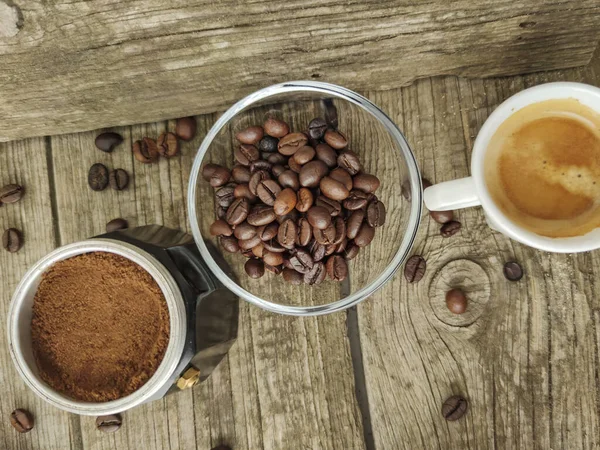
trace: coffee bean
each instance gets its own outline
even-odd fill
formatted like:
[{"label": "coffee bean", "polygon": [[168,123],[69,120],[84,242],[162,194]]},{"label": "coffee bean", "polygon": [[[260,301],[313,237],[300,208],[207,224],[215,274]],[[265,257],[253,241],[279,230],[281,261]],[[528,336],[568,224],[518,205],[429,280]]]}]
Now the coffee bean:
[{"label": "coffee bean", "polygon": [[195,137],[197,125],[196,126],[196,121],[194,117],[187,117],[183,118],[177,119],[176,124],[176,133],[182,140],[186,141],[190,141]]},{"label": "coffee bean", "polygon": [[255,195],[257,195],[257,190],[258,186],[262,181],[267,180],[271,178],[269,173],[268,172],[263,170],[259,170],[251,175],[251,177],[249,181],[249,188],[251,193]]},{"label": "coffee bean", "polygon": [[263,125],[264,131],[270,136],[277,138],[281,138],[285,136],[289,133],[289,128],[288,124],[282,121],[272,117],[269,117]]},{"label": "coffee bean", "polygon": [[467,298],[464,292],[460,289],[455,288],[447,292],[445,298],[447,307],[452,313],[457,314],[462,314],[466,311],[467,307]]},{"label": "coffee bean", "polygon": [[347,230],[346,223],[343,218],[339,217],[333,218],[333,226],[335,230],[334,240],[333,238],[332,244],[339,244],[346,236]]},{"label": "coffee bean", "polygon": [[326,197],[321,195],[317,199],[315,203],[318,206],[324,207],[329,213],[333,217],[338,216],[341,212],[342,208],[341,204],[337,201]]},{"label": "coffee bean", "polygon": [[451,221],[446,223],[442,226],[440,230],[440,234],[445,238],[455,235],[461,228],[461,223],[457,221]]},{"label": "coffee bean", "polygon": [[323,262],[316,262],[313,266],[304,276],[304,282],[309,285],[319,284],[324,281],[326,275],[326,271]]},{"label": "coffee bean", "polygon": [[253,207],[248,215],[247,219],[248,223],[252,225],[257,226],[267,225],[276,220],[276,215],[272,207],[265,205],[258,205]]},{"label": "coffee bean", "polygon": [[122,423],[122,417],[118,414],[113,414],[111,415],[100,416],[96,418],[96,426],[99,431],[110,433],[115,432],[121,427]]},{"label": "coffee bean", "polygon": [[109,153],[113,151],[116,146],[120,145],[123,141],[122,136],[117,133],[113,132],[106,132],[102,133],[96,137],[95,142],[96,147],[102,151]]},{"label": "coffee bean", "polygon": [[273,266],[265,263],[265,269],[274,274],[277,275],[281,274],[282,270],[282,266],[281,265]]},{"label": "coffee bean", "polygon": [[503,271],[505,278],[511,281],[518,281],[522,279],[524,273],[522,268],[516,261],[511,261],[504,264]]},{"label": "coffee bean", "polygon": [[298,249],[294,255],[290,259],[290,263],[294,270],[302,274],[306,274],[313,268],[314,264],[313,258],[310,253],[302,249]]},{"label": "coffee bean", "polygon": [[358,157],[354,152],[347,150],[340,153],[337,159],[338,165],[342,168],[346,170],[349,174],[353,176],[357,174],[362,170],[362,166]]},{"label": "coffee bean", "polygon": [[349,242],[345,249],[344,253],[346,260],[351,260],[355,258],[358,254],[360,250],[360,246],[359,248],[353,241]]},{"label": "coffee bean", "polygon": [[21,199],[24,194],[24,189],[22,186],[15,184],[4,185],[0,190],[0,207],[3,204],[10,204],[15,203]]},{"label": "coffee bean", "polygon": [[106,224],[106,232],[109,233],[120,230],[129,228],[128,227],[128,223],[125,219],[119,218],[117,218],[110,221]]},{"label": "coffee bean", "polygon": [[277,197],[282,190],[278,183],[276,181],[269,179],[261,182],[257,187],[257,194],[261,201],[269,206],[273,206]]},{"label": "coffee bean", "polygon": [[276,237],[278,232],[279,224],[275,222],[262,226],[257,229],[257,234],[262,241],[267,241],[272,239]]},{"label": "coffee bean", "polygon": [[371,227],[378,227],[382,226],[385,222],[386,218],[386,210],[384,204],[377,200],[371,203],[370,203],[367,209],[367,221]]},{"label": "coffee bean", "polygon": [[229,224],[221,219],[219,219],[211,224],[209,231],[211,235],[216,236],[231,236],[233,232]]},{"label": "coffee bean", "polygon": [[452,396],[445,401],[442,407],[442,414],[446,420],[451,421],[455,421],[461,418],[466,412],[468,408],[468,402],[464,397],[457,395],[454,396]]},{"label": "coffee bean", "polygon": [[236,226],[233,233],[235,237],[241,240],[247,240],[257,236],[257,227],[251,225],[247,222],[243,222]]},{"label": "coffee bean", "polygon": [[288,166],[290,170],[294,171],[295,173],[300,174],[301,170],[302,170],[302,166],[296,162],[293,158],[289,158],[288,162]]},{"label": "coffee bean", "polygon": [[286,171],[285,167],[283,165],[279,164],[275,164],[272,168],[271,173],[272,171],[273,176],[278,177],[284,172]]},{"label": "coffee bean", "polygon": [[308,138],[302,133],[290,133],[285,136],[279,141],[278,146],[278,152],[284,155],[289,156],[293,155],[296,151],[306,145]]},{"label": "coffee bean", "polygon": [[348,191],[353,190],[353,181],[350,175],[345,169],[341,168],[336,168],[330,172],[329,177],[343,184]]},{"label": "coffee bean", "polygon": [[244,250],[240,249],[240,253],[245,257],[249,259],[254,257],[255,256],[253,250],[254,249],[250,249]]},{"label": "coffee bean", "polygon": [[307,163],[313,159],[315,155],[315,151],[312,147],[308,146],[304,146],[294,153],[292,157],[298,164],[303,165]]},{"label": "coffee bean", "polygon": [[233,196],[236,198],[246,198],[251,202],[255,202],[258,198],[250,191],[249,186],[247,183],[243,183],[236,186],[233,191]]},{"label": "coffee bean", "polygon": [[128,186],[129,180],[129,176],[127,172],[123,169],[116,169],[111,171],[109,175],[109,183],[112,189],[119,191],[124,190]]},{"label": "coffee bean", "polygon": [[354,239],[358,233],[365,217],[366,213],[363,209],[359,209],[352,212],[347,221],[347,235],[348,239]]},{"label": "coffee bean", "polygon": [[354,240],[355,244],[360,247],[364,247],[370,244],[374,237],[375,229],[367,223],[363,223],[360,228]]},{"label": "coffee bean", "polygon": [[293,189],[288,187],[282,190],[277,197],[274,204],[274,210],[277,215],[283,215],[287,214],[293,210],[296,206],[297,200],[297,194]]},{"label": "coffee bean", "polygon": [[322,143],[316,146],[316,158],[324,163],[330,168],[337,166],[338,155],[329,145]]},{"label": "coffee bean", "polygon": [[296,191],[300,188],[300,184],[298,174],[291,170],[286,170],[278,176],[278,180],[282,187],[287,187],[291,188]]},{"label": "coffee bean", "polygon": [[88,174],[88,183],[91,189],[95,191],[101,191],[105,189],[109,182],[109,178],[108,169],[104,165],[100,163],[96,163],[90,167]]},{"label": "coffee bean", "polygon": [[324,229],[328,227],[331,223],[331,216],[328,211],[328,210],[321,206],[313,206],[308,210],[307,214],[307,218],[309,222],[313,228],[320,229]]},{"label": "coffee bean", "polygon": [[140,162],[145,164],[149,164],[157,160],[159,156],[157,144],[155,140],[145,137],[141,139],[134,142],[132,147],[132,151],[136,160]]},{"label": "coffee bean", "polygon": [[368,194],[358,190],[352,190],[347,198],[343,202],[343,206],[347,209],[351,211],[357,210],[366,207],[368,203],[369,199]]},{"label": "coffee bean", "polygon": [[289,268],[285,268],[282,273],[283,279],[287,282],[293,285],[299,285],[303,284],[304,280],[304,276],[295,270]]},{"label": "coffee bean", "polygon": [[279,226],[277,239],[280,245],[285,248],[290,249],[294,248],[297,235],[297,227],[295,222],[290,219],[288,219]]},{"label": "coffee bean", "polygon": [[380,184],[380,180],[375,176],[370,174],[360,173],[353,178],[353,188],[360,190],[367,193],[373,193],[379,188]]},{"label": "coffee bean", "polygon": [[330,222],[330,225],[324,229],[320,229],[316,228],[313,230],[313,234],[316,241],[320,244],[327,246],[333,244],[336,237],[336,230],[334,224]]},{"label": "coffee bean", "polygon": [[331,280],[336,281],[343,281],[347,276],[348,272],[348,268],[345,259],[338,255],[334,255],[329,257],[326,263],[326,270]]},{"label": "coffee bean", "polygon": [[218,205],[216,207],[216,214],[218,219],[225,219],[226,216],[227,208],[222,207]]},{"label": "coffee bean", "polygon": [[312,257],[315,262],[321,261],[324,257],[326,252],[326,246],[323,245],[319,243],[315,240],[314,240],[309,244],[308,248]]},{"label": "coffee bean", "polygon": [[33,429],[34,425],[34,419],[30,412],[26,410],[22,409],[16,409],[11,413],[10,418],[10,422],[13,427],[17,432],[22,433],[26,433]]},{"label": "coffee bean", "polygon": [[249,203],[248,199],[244,198],[238,198],[231,204],[227,210],[226,220],[228,224],[233,225],[239,224],[244,221],[248,217],[249,207]]},{"label": "coffee bean", "polygon": [[251,258],[245,263],[244,267],[247,274],[250,278],[255,279],[261,278],[265,272],[265,268],[263,263],[260,259]]},{"label": "coffee bean", "polygon": [[253,255],[259,258],[262,258],[264,253],[264,246],[261,241],[261,243],[260,243],[252,248],[252,251]]},{"label": "coffee bean", "polygon": [[264,132],[262,127],[258,126],[251,126],[235,134],[236,139],[243,144],[255,144],[259,142],[263,138]]},{"label": "coffee bean", "polygon": [[219,187],[224,185],[228,183],[231,177],[230,171],[224,167],[220,166],[213,170],[211,175],[210,182],[211,187]]},{"label": "coffee bean", "polygon": [[234,150],[234,157],[238,163],[244,166],[249,166],[253,161],[257,161],[260,157],[260,152],[255,146],[247,144],[243,144]]},{"label": "coffee bean", "polygon": [[337,253],[344,253],[347,247],[348,243],[348,239],[346,237],[342,237],[344,238],[337,244],[334,244],[335,246],[334,252]]},{"label": "coffee bean", "polygon": [[[248,183],[250,179],[251,174],[248,167],[241,165],[237,164],[232,168],[231,175],[232,179],[237,183]],[[210,174],[209,176],[207,181],[210,181]]]},{"label": "coffee bean", "polygon": [[267,161],[263,160],[258,160],[250,163],[250,172],[253,173],[259,170],[263,170],[269,172],[273,169],[272,168],[273,164]]},{"label": "coffee bean", "polygon": [[438,223],[443,224],[447,223],[453,220],[454,214],[452,210],[447,210],[449,211],[430,211],[430,215],[432,219]]},{"label": "coffee bean", "polygon": [[329,129],[325,133],[324,138],[325,142],[333,148],[338,150],[346,147],[348,143],[346,138],[340,131]]},{"label": "coffee bean", "polygon": [[316,140],[319,140],[323,138],[327,129],[327,122],[322,118],[315,118],[310,122],[308,126],[308,130],[310,137]]},{"label": "coffee bean", "polygon": [[282,264],[283,262],[283,254],[278,252],[273,252],[266,250],[265,250],[263,254],[263,259],[266,265],[267,264],[273,266],[278,266]]},{"label": "coffee bean", "polygon": [[404,269],[404,274],[405,278],[409,283],[413,283],[418,282],[422,279],[425,273],[426,269],[426,261],[422,256],[418,255],[414,255],[407,260]]},{"label": "coffee bean", "polygon": [[220,236],[219,241],[224,250],[230,253],[236,253],[240,250],[239,246],[238,241],[235,237],[231,236]]},{"label": "coffee bean", "polygon": [[302,167],[300,172],[299,179],[301,185],[305,187],[317,187],[324,176],[327,175],[328,171],[327,165],[323,162],[319,160],[311,161]]},{"label": "coffee bean", "polygon": [[177,155],[179,151],[179,143],[177,137],[174,133],[168,132],[163,132],[159,137],[157,141],[158,152],[162,157],[170,158]]},{"label": "coffee bean", "polygon": [[307,246],[310,242],[313,236],[312,227],[306,218],[303,217],[298,220],[297,226],[297,233],[295,243],[299,246]]},{"label": "coffee bean", "polygon": [[202,171],[202,177],[203,177],[205,181],[210,181],[211,178],[213,174],[216,169],[222,167],[222,166],[216,164],[208,163],[203,166]]},{"label": "coffee bean", "polygon": [[338,201],[344,200],[349,196],[350,192],[343,183],[326,176],[320,182],[320,188],[323,195],[331,199]]},{"label": "coffee bean", "polygon": [[262,243],[259,237],[256,234],[252,237],[247,239],[240,239],[238,240],[238,244],[241,250],[250,250],[254,247]]},{"label": "coffee bean", "polygon": [[280,245],[275,238],[271,240],[262,242],[264,246],[266,251],[277,253],[281,253],[285,252],[285,248]]},{"label": "coffee bean", "polygon": [[7,251],[11,253],[16,253],[22,246],[22,235],[20,231],[14,228],[9,228],[4,231],[2,239],[3,248]]},{"label": "coffee bean", "polygon": [[266,135],[259,141],[258,147],[260,151],[268,153],[272,153],[277,151],[278,145],[279,140],[274,137]]}]

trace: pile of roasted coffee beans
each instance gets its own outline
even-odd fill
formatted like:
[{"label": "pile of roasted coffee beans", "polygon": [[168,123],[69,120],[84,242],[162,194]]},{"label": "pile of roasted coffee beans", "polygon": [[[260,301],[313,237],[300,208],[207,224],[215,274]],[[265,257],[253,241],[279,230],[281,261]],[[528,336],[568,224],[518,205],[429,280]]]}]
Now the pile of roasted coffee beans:
[{"label": "pile of roasted coffee beans", "polygon": [[217,219],[210,228],[211,235],[218,236],[223,250],[233,253],[240,252],[249,259],[245,265],[246,273],[252,278],[261,278],[267,270],[275,274],[282,274],[286,281],[295,285],[303,283],[311,285],[321,283],[328,275],[331,280],[342,281],[348,276],[347,260],[354,258],[361,248],[371,244],[377,227],[384,225],[387,209],[374,193],[381,183],[376,176],[364,172],[358,156],[347,148],[347,139],[341,132],[333,128],[322,118],[312,119],[306,132],[292,132],[287,123],[271,117],[261,126],[252,126],[237,133],[236,137],[240,144],[234,151],[236,163],[231,170],[219,165],[205,164],[201,175],[216,189]]}]

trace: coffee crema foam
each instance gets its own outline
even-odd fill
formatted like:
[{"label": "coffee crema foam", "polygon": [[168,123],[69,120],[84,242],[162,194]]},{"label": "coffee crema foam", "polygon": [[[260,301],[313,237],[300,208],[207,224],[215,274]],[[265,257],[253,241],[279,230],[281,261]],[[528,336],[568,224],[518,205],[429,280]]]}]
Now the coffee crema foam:
[{"label": "coffee crema foam", "polygon": [[600,115],[575,99],[545,100],[517,111],[502,124],[491,139],[487,150],[484,168],[486,185],[494,201],[509,219],[522,227],[540,235],[551,237],[569,237],[583,235],[600,226]]}]

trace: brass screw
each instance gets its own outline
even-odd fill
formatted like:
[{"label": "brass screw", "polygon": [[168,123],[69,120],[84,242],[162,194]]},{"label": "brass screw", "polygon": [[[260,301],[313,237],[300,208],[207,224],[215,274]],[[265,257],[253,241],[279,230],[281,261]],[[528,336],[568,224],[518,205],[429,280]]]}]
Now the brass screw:
[{"label": "brass screw", "polygon": [[179,377],[176,384],[179,389],[182,390],[190,388],[197,384],[200,378],[200,370],[192,366],[185,371],[182,376]]}]

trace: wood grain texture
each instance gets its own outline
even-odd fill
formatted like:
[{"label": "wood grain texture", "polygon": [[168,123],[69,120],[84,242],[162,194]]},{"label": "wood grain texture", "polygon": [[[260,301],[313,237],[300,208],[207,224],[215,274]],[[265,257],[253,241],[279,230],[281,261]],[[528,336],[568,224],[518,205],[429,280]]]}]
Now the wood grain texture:
[{"label": "wood grain texture", "polygon": [[469,1],[465,0],[346,2],[312,0],[239,2],[230,0],[209,1],[205,0],[186,1],[142,0],[133,2],[52,0],[17,2],[19,15],[10,7],[12,24],[4,24],[0,39],[0,140],[87,130],[100,127],[146,122],[214,111],[267,84],[296,79],[328,80],[355,89],[388,89],[401,86],[421,77],[450,74],[473,77],[507,75],[586,65],[600,38],[600,6],[596,0],[559,0],[508,2],[504,0]]}]

